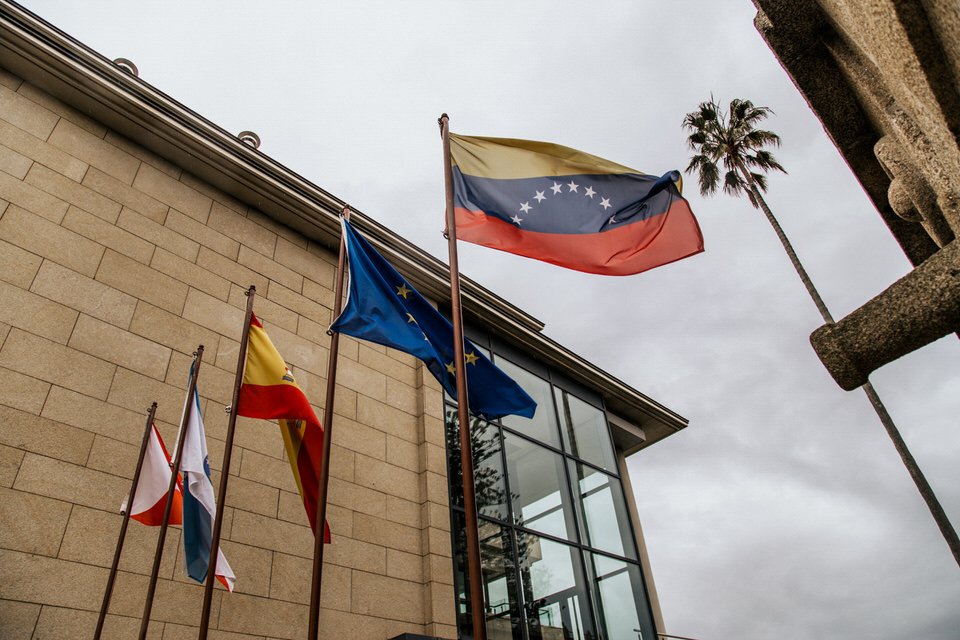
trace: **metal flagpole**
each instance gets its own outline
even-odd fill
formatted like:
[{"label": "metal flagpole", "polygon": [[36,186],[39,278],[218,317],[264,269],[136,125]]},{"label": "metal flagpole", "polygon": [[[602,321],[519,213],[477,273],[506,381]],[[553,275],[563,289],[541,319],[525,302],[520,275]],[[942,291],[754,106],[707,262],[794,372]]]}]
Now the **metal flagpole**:
[{"label": "metal flagpole", "polygon": [[223,516],[225,509],[227,488],[240,391],[242,383],[249,337],[249,330],[256,290],[252,284],[245,293],[247,300],[241,341],[238,356],[235,381],[227,429],[224,454],[220,476],[220,484],[217,500],[218,505],[211,536],[210,556],[205,586],[198,640],[207,640],[212,599],[221,535]]},{"label": "metal flagpole", "polygon": [[157,404],[153,402],[147,413],[147,417],[139,455],[125,509],[122,514],[122,523],[110,572],[105,589],[104,595],[94,637],[94,640],[99,640],[101,636],[114,585],[123,546],[137,487],[141,473],[146,450],[153,425]]},{"label": "metal flagpole", "polygon": [[[327,498],[329,474],[329,464],[332,434],[339,339],[339,332],[328,329],[331,340],[328,359],[327,380],[323,424],[322,458],[319,470],[316,518],[315,527],[315,546],[309,613],[308,640],[317,640],[319,632],[319,614],[322,577]],[[335,322],[342,310],[342,296],[345,277],[346,255],[346,236],[341,232],[337,272],[334,295],[334,305],[332,317]],[[346,205],[341,214],[343,218],[349,220],[350,209]]]},{"label": "metal flagpole", "polygon": [[451,311],[454,334],[454,362],[457,392],[461,464],[465,517],[467,562],[470,604],[474,640],[486,640],[485,615],[474,479],[469,420],[468,395],[464,356],[462,317],[453,194],[453,184],[449,135],[449,116],[444,113],[439,119],[443,145],[445,194],[446,198],[446,234],[448,242],[451,288]]},{"label": "metal flagpole", "polygon": [[147,633],[156,587],[166,534],[173,502],[173,498],[182,457],[183,444],[187,430],[186,425],[189,414],[190,403],[196,390],[198,374],[202,361],[204,347],[201,343],[195,353],[187,393],[180,424],[180,430],[176,444],[174,460],[171,466],[171,477],[168,487],[167,496],[161,525],[149,584],[139,634],[139,640],[145,640]]}]

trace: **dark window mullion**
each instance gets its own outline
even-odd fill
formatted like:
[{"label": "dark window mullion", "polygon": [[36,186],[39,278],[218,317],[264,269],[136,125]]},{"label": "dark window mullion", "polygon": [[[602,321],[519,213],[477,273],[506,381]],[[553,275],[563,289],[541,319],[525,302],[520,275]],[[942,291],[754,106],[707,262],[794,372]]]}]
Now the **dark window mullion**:
[{"label": "dark window mullion", "polygon": [[510,547],[513,561],[513,570],[515,582],[515,589],[518,599],[521,632],[524,640],[529,640],[529,633],[527,627],[527,608],[526,598],[524,592],[518,546],[516,535],[516,529],[512,527],[508,527],[510,543]]},{"label": "dark window mullion", "polygon": [[560,449],[562,453],[566,453],[564,443],[563,430],[565,429],[566,421],[561,413],[556,401],[556,391],[558,388],[554,382],[554,375],[551,367],[548,371],[547,379],[551,389],[550,395],[555,417],[557,421],[558,429],[561,431],[560,436]]},{"label": "dark window mullion", "polygon": [[502,425],[498,423],[492,423],[497,429],[497,437],[499,438],[501,467],[503,471],[506,506],[506,521],[503,526],[508,533],[510,544],[510,550],[513,567],[514,585],[514,592],[518,600],[521,633],[523,640],[530,640],[526,622],[526,601],[523,590],[523,584],[514,521],[514,512],[513,497],[510,486],[510,476],[506,456],[506,450]]},{"label": "dark window mullion", "polygon": [[581,559],[587,572],[586,579],[589,583],[589,600],[596,613],[597,618],[596,623],[598,637],[604,638],[607,640],[616,640],[609,637],[609,631],[607,627],[603,601],[600,594],[599,585],[600,581],[596,569],[596,564],[593,562],[592,557],[588,560],[588,553],[581,549]]},{"label": "dark window mullion", "polygon": [[628,567],[624,567],[608,573],[601,576],[599,574],[595,575],[596,580],[598,583],[603,580],[615,577],[628,571]]},{"label": "dark window mullion", "polygon": [[606,469],[586,460],[577,457],[565,452],[561,449],[537,440],[522,432],[508,426],[500,425],[503,430],[510,434],[518,436],[525,440],[547,449],[566,458],[574,461],[613,477],[619,478],[619,468],[615,471]]},{"label": "dark window mullion", "polygon": [[507,464],[505,441],[503,433],[504,426],[500,425],[496,425],[498,432],[497,434],[499,439],[500,451],[501,469],[503,469],[505,498],[506,502],[506,521],[511,524],[507,526],[513,526],[514,516],[513,497],[511,492],[510,477],[509,470]]},{"label": "dark window mullion", "polygon": [[561,491],[561,504],[563,501],[563,494],[567,494],[573,504],[569,505],[571,510],[575,536],[574,542],[578,545],[582,545],[586,539],[584,532],[580,530],[585,528],[585,513],[584,516],[584,525],[581,526],[580,518],[578,514],[580,506],[579,487],[576,492],[571,482],[570,471],[571,466],[568,462],[569,456],[562,456],[561,463],[564,469],[564,477],[566,480],[566,491]]},{"label": "dark window mullion", "polygon": [[[624,502],[624,508],[626,512],[627,526],[630,533],[629,537],[633,546],[633,550],[637,557],[638,565],[641,558],[636,529],[634,525],[633,511],[631,511],[631,504],[635,504],[630,496],[628,496],[622,480],[619,478],[621,494]],[[618,474],[621,470],[622,464],[624,474],[627,472],[626,461],[615,448],[614,451]],[[647,589],[646,580],[641,570],[641,578],[645,590]],[[649,595],[647,599],[649,603]]]},{"label": "dark window mullion", "polygon": [[578,444],[577,436],[574,430],[573,422],[573,418],[570,410],[568,396],[569,394],[558,387],[554,387],[555,391],[554,396],[555,400],[559,396],[563,404],[562,420],[561,424],[565,426],[565,430],[562,426],[562,435],[566,432],[566,438],[564,442],[570,442],[570,449],[569,454],[573,457],[579,457],[579,449],[576,448]]},{"label": "dark window mullion", "polygon": [[[641,563],[637,559],[619,555],[606,550],[601,549],[582,543],[577,543],[551,534],[543,533],[534,529],[514,524],[510,522],[498,520],[487,516],[483,516],[484,519],[504,527],[514,529],[521,532],[543,538],[549,541],[555,542],[569,546],[573,546],[597,555],[604,556],[641,567]],[[464,509],[459,506],[453,506],[450,508],[460,514],[464,514]]]},{"label": "dark window mullion", "polygon": [[592,560],[588,560],[588,554],[582,547],[579,554],[585,573],[585,580],[588,584],[588,599],[595,616],[595,627],[598,638],[604,638],[607,640],[616,640],[609,637],[604,611],[604,605],[598,589],[599,581],[596,577],[596,570],[595,565]]}]

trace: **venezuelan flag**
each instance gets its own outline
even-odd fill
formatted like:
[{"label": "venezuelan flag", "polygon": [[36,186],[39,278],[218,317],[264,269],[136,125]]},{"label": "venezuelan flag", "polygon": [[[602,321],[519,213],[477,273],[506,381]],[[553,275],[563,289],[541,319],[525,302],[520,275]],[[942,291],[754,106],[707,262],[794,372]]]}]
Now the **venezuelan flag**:
[{"label": "venezuelan flag", "polygon": [[[311,526],[315,530],[319,469],[322,457],[322,428],[308,400],[265,331],[261,322],[253,315],[249,327],[248,350],[238,406],[238,415],[263,419],[277,419],[282,433],[289,462]],[[324,522],[324,541],[330,543],[330,530]]]},{"label": "venezuelan flag", "polygon": [[680,172],[672,171],[658,178],[577,150],[550,143],[515,139],[463,136],[450,133],[457,235],[458,239],[585,272],[607,275],[632,275],[703,251],[703,238],[696,219],[681,192]]}]

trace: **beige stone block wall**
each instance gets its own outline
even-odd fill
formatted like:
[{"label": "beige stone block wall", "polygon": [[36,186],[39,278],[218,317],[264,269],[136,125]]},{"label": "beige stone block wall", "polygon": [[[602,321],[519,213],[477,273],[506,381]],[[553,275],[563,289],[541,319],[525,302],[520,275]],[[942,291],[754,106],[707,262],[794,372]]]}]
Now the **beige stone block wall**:
[{"label": "beige stone block wall", "polygon": [[[219,486],[227,419],[223,409],[231,394],[247,285],[257,285],[256,311],[321,416],[326,379],[335,259],[326,249],[200,181],[7,72],[0,69],[0,638],[88,638],[92,635],[120,523],[119,506],[129,489],[147,405],[158,401],[157,425],[169,446],[174,444],[192,351],[202,342],[206,351],[199,383],[215,486]],[[456,638],[441,391],[433,378],[411,356],[342,337],[328,515],[334,542],[327,548],[321,617],[324,636],[382,640],[404,632]],[[215,592],[212,637],[235,640],[304,637],[314,541],[275,424],[241,418],[238,424],[224,519],[224,549],[238,576],[235,594]],[[168,533],[149,638],[172,640],[195,638],[203,590],[184,575],[179,526]],[[137,631],[158,530],[131,522],[104,638],[130,638]]]}]

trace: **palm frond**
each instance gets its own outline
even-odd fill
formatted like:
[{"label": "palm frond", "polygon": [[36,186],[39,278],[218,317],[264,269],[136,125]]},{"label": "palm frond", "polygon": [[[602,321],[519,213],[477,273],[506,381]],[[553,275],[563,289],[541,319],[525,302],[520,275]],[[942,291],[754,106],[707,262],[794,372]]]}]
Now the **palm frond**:
[{"label": "palm frond", "polygon": [[700,168],[704,164],[712,161],[709,157],[703,154],[696,154],[690,158],[688,165],[685,170],[686,173],[692,173]]},{"label": "palm frond", "polygon": [[746,166],[763,170],[764,172],[777,171],[787,173],[785,169],[780,165],[771,152],[764,150],[759,150],[752,154],[743,154],[743,160]]},{"label": "palm frond", "polygon": [[731,170],[726,172],[724,179],[723,191],[729,195],[736,196],[740,194],[746,187],[736,170]]},{"label": "palm frond", "polygon": [[735,171],[741,162],[741,158],[739,153],[735,151],[728,151],[722,155],[722,162],[725,168],[730,171]]},{"label": "palm frond", "polygon": [[716,123],[721,119],[717,105],[712,101],[701,102],[696,110],[686,114],[682,123],[683,128],[693,131],[704,130],[710,127],[712,123]]},{"label": "palm frond", "polygon": [[739,125],[746,125],[750,127],[774,113],[769,107],[756,106],[749,100],[733,99],[730,104],[730,121]]},{"label": "palm frond", "polygon": [[751,172],[751,177],[755,186],[756,186],[759,191],[763,192],[767,192],[767,179],[765,175],[760,173]]},{"label": "palm frond", "polygon": [[708,159],[701,163],[698,168],[698,180],[700,193],[705,196],[714,194],[718,190],[720,179],[720,173],[716,164]]},{"label": "palm frond", "polygon": [[767,146],[779,147],[781,143],[780,137],[776,134],[770,131],[754,129],[744,133],[743,138],[744,146],[751,148],[760,148]]},{"label": "palm frond", "polygon": [[696,130],[688,136],[687,143],[689,148],[695,150],[706,142],[708,137],[707,133],[701,128]]},{"label": "palm frond", "polygon": [[781,139],[775,132],[756,128],[758,124],[774,112],[767,107],[754,105],[750,100],[736,98],[730,101],[726,114],[711,94],[710,100],[701,102],[696,109],[685,115],[681,126],[689,133],[687,140],[688,147],[695,152],[686,169],[686,173],[698,173],[701,195],[712,195],[721,187],[725,193],[736,196],[745,192],[753,205],[758,206],[753,189],[740,171],[749,171],[749,182],[753,183],[758,193],[767,190],[766,173],[770,171],[786,172],[767,148],[780,146]]}]

